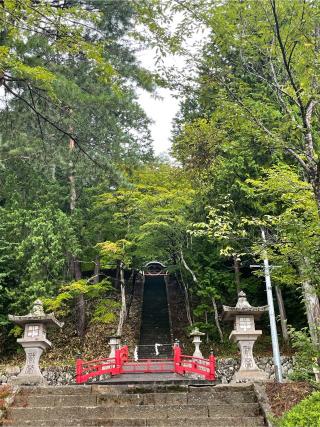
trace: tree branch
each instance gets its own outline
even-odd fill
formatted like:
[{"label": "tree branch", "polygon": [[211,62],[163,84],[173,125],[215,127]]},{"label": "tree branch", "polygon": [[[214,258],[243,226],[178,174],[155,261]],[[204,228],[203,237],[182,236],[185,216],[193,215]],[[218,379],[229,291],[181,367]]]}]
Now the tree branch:
[{"label": "tree branch", "polygon": [[14,96],[19,99],[23,102],[39,117],[43,120],[61,133],[70,138],[73,139],[76,145],[81,152],[90,160],[95,164],[101,168],[104,169],[104,167],[98,162],[94,159],[93,159],[91,155],[87,153],[79,143],[75,137],[70,132],[66,131],[63,129],[58,125],[45,116],[40,112],[28,101],[17,93],[12,90],[6,83],[3,83],[3,85],[7,90],[10,93]]},{"label": "tree branch", "polygon": [[305,115],[305,109],[300,95],[301,89],[298,88],[294,79],[293,75],[291,71],[290,63],[288,62],[286,50],[281,37],[280,28],[276,6],[276,0],[270,0],[275,26],[275,31],[278,42],[280,47],[283,63],[290,82],[293,89],[295,93],[299,106],[301,113],[303,119]]}]

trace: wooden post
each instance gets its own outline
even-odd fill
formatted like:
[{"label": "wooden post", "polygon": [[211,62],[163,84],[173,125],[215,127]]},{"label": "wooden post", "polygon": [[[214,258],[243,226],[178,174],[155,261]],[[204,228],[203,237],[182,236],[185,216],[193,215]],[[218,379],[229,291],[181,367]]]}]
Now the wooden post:
[{"label": "wooden post", "polygon": [[115,354],[115,368],[113,372],[113,374],[120,374],[121,370],[121,351],[120,349],[116,349]]},{"label": "wooden post", "polygon": [[206,379],[209,380],[215,380],[215,367],[216,361],[215,356],[211,353],[209,357],[209,372]]},{"label": "wooden post", "polygon": [[83,361],[81,359],[77,359],[76,362],[76,382],[77,384],[81,384],[83,382],[82,377],[82,367]]},{"label": "wooden post", "polygon": [[179,341],[176,341],[173,348],[174,352],[174,367],[175,373],[182,374],[183,374],[183,369],[181,365],[181,349],[179,345]]}]

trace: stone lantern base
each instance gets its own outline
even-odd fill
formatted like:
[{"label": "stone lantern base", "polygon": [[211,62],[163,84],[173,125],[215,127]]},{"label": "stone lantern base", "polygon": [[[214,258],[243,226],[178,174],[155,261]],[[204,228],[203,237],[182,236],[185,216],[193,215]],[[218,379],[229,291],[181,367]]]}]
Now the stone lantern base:
[{"label": "stone lantern base", "polygon": [[241,365],[239,371],[235,373],[233,377],[232,382],[263,381],[268,380],[268,375],[257,366],[253,356],[253,347],[256,340],[263,332],[259,330],[255,330],[250,332],[242,332],[232,331],[230,335],[230,340],[237,342],[237,344],[241,354]]},{"label": "stone lantern base", "polygon": [[21,342],[23,339],[20,340],[26,354],[26,362],[24,367],[18,376],[12,379],[12,384],[17,385],[47,385],[47,382],[44,377],[43,377],[39,367],[39,360],[43,352],[48,346],[47,342],[40,342],[36,343],[36,346],[30,346],[26,343]]},{"label": "stone lantern base", "polygon": [[24,334],[22,338],[17,339],[17,342],[21,344],[25,351],[26,355],[26,360],[25,365],[21,372],[12,382],[12,383],[20,385],[31,385],[46,384],[46,380],[42,376],[39,366],[39,360],[44,350],[51,347],[51,343],[46,337],[46,330],[49,325],[62,327],[63,323],[58,321],[55,317],[53,313],[45,314],[43,308],[43,304],[41,300],[36,300],[31,310],[27,315],[19,316],[9,315],[8,318],[15,323],[24,328]]},{"label": "stone lantern base", "polygon": [[230,383],[248,382],[265,381],[269,378],[267,374],[263,371],[258,368],[257,369],[253,369],[239,370],[233,377]]}]

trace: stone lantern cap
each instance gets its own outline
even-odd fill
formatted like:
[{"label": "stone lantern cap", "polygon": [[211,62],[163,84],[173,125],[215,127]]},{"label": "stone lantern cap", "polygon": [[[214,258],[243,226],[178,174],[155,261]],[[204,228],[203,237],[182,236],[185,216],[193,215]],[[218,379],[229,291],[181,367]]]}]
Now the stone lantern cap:
[{"label": "stone lantern cap", "polygon": [[201,331],[197,328],[199,327],[196,327],[191,331],[190,336],[204,336],[205,334],[206,333],[200,332]]},{"label": "stone lantern cap", "polygon": [[22,316],[8,315],[9,320],[21,326],[32,323],[38,323],[40,322],[47,325],[55,325],[61,328],[65,324],[57,320],[53,313],[45,314],[43,307],[43,304],[41,300],[37,299],[34,303],[32,309],[27,315]]},{"label": "stone lantern cap", "polygon": [[245,292],[240,291],[238,295],[238,300],[236,306],[232,307],[223,305],[222,320],[227,321],[232,321],[238,315],[249,315],[253,316],[256,320],[260,319],[263,314],[268,311],[268,305],[257,307],[251,306],[247,300]]}]

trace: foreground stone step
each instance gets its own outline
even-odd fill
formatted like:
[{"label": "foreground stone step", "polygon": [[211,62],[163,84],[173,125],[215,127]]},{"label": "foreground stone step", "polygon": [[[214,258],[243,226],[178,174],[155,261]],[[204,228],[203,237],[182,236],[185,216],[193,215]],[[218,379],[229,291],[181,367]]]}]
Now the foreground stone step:
[{"label": "foreground stone step", "polygon": [[21,387],[20,393],[28,395],[60,395],[103,394],[108,393],[121,394],[126,393],[130,394],[168,392],[173,393],[186,392],[207,393],[224,393],[229,392],[238,393],[242,393],[246,391],[253,391],[253,387],[249,385],[202,385],[200,381],[199,384],[194,384],[190,385],[186,384],[181,385],[161,384],[146,386],[148,385],[131,385],[125,384],[122,386],[117,386],[105,384],[77,385],[54,386],[46,387],[35,387],[29,386]]},{"label": "foreground stone step", "polygon": [[13,419],[16,421],[25,420],[36,421],[40,419],[50,420],[55,419],[65,420],[70,418],[75,420],[80,419],[97,418],[120,419],[144,419],[179,418],[208,417],[212,418],[225,417],[231,417],[235,415],[239,417],[254,417],[260,415],[260,406],[256,403],[249,403],[245,404],[237,404],[229,405],[225,404],[219,405],[171,405],[159,405],[155,406],[151,405],[112,406],[84,406],[70,407],[66,406],[58,407],[12,407],[8,412],[8,419]]},{"label": "foreground stone step", "polygon": [[14,405],[9,409],[4,425],[13,427],[18,426],[46,427],[55,426],[64,427],[101,426],[135,427],[133,426],[156,427],[172,426],[195,427],[211,426],[216,427],[249,427],[265,425],[257,399],[252,385],[208,385],[204,383],[174,384],[168,382],[164,383],[150,384],[140,383],[136,386],[131,383],[118,385],[104,384],[80,386],[45,387],[23,387],[16,397]]},{"label": "foreground stone step", "polygon": [[155,427],[162,427],[166,426],[171,427],[179,426],[190,427],[204,427],[208,426],[221,427],[244,427],[265,426],[264,420],[261,416],[259,417],[229,417],[207,418],[188,418],[172,419],[146,420],[146,426]]},{"label": "foreground stone step", "polygon": [[14,406],[21,407],[41,407],[74,406],[113,406],[118,405],[122,406],[137,405],[179,404],[224,404],[247,403],[252,403],[256,402],[256,397],[254,393],[250,391],[246,391],[239,393],[230,391],[220,392],[200,392],[164,393],[160,392],[156,393],[134,394],[114,394],[110,393],[104,394],[95,394],[73,395],[69,394],[63,395],[55,395],[51,394],[45,395],[33,395],[19,394],[15,400]]},{"label": "foreground stone step", "polygon": [[[263,417],[238,417],[204,418],[194,418],[164,419],[153,420],[143,419],[107,419],[103,418],[75,420],[70,419],[65,419],[63,422],[63,426],[70,427],[82,427],[86,426],[95,427],[109,426],[120,427],[138,427],[142,426],[149,427],[162,427],[166,426],[171,427],[179,426],[192,427],[204,427],[208,426],[217,427],[261,427],[265,425]],[[7,424],[8,426],[15,427],[23,426],[46,427],[62,427],[61,419],[53,419],[51,420],[38,420],[34,421],[26,420],[22,420],[17,424]]]}]

